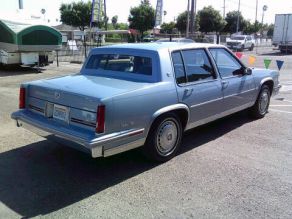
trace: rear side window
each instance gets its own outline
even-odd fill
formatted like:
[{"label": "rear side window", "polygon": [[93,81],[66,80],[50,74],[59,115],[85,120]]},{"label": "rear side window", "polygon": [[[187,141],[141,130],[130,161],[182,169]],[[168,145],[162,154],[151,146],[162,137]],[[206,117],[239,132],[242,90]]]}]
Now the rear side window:
[{"label": "rear side window", "polygon": [[196,49],[192,50],[188,50],[182,51],[183,58],[188,82],[193,82],[203,80],[210,80],[214,79],[214,72],[213,68],[205,51],[206,50],[200,49]]},{"label": "rear side window", "polygon": [[181,54],[179,51],[172,53],[172,58],[175,74],[177,83],[179,84],[186,83],[186,76],[184,68],[184,66]]},{"label": "rear side window", "polygon": [[91,56],[85,68],[88,69],[104,70],[122,72],[127,73],[131,73],[147,75],[152,75],[152,59],[148,57],[136,56],[117,54],[97,54]]}]

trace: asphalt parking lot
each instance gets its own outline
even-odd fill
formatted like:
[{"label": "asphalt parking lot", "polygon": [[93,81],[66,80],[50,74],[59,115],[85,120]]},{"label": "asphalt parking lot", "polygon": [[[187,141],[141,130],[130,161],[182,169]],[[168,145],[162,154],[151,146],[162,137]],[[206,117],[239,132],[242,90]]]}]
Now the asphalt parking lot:
[{"label": "asphalt parking lot", "polygon": [[280,73],[280,79],[283,86],[279,95],[272,99],[269,112],[264,119],[251,120],[244,111],[204,126],[193,129],[185,134],[181,151],[175,158],[164,164],[151,163],[143,158],[137,149],[113,157],[93,159],[82,153],[47,140],[16,126],[10,118],[10,113],[18,108],[18,87],[21,82],[67,74],[79,71],[81,65],[64,63],[59,68],[55,64],[45,68],[41,74],[30,68],[14,70],[0,70],[0,218],[27,218],[43,216],[49,218],[292,218],[292,74],[292,55],[282,55],[270,49],[260,47],[258,51],[244,52],[243,62],[248,63],[248,55],[257,53],[255,67],[264,67],[263,60],[268,57],[273,60],[270,68],[277,69],[275,60],[286,61]]}]

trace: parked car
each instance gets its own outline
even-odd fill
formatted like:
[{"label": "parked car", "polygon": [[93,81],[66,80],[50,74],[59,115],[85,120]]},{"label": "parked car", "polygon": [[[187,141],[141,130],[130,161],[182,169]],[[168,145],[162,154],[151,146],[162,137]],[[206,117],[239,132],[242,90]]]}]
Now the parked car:
[{"label": "parked car", "polygon": [[268,110],[271,95],[277,93],[280,87],[279,80],[279,72],[272,70],[248,68],[229,51],[226,47],[212,44],[148,43],[144,44],[128,44],[103,47],[93,49],[83,66],[80,73],[61,77],[24,83],[20,86],[19,110],[12,114],[12,118],[16,120],[18,127],[24,127],[43,136],[88,152],[94,157],[105,157],[142,146],[146,155],[158,161],[166,161],[172,158],[179,149],[183,135],[185,131],[247,108],[255,118],[263,118]]},{"label": "parked car", "polygon": [[245,49],[249,49],[251,52],[254,48],[255,44],[255,40],[252,36],[246,35],[234,35],[236,36],[231,36],[231,38],[227,38],[226,43],[228,48],[240,51],[243,51]]},{"label": "parked car", "polygon": [[157,42],[170,42],[185,43],[194,43],[195,41],[191,39],[185,38],[171,38],[173,39],[167,38],[162,38],[156,41]]}]

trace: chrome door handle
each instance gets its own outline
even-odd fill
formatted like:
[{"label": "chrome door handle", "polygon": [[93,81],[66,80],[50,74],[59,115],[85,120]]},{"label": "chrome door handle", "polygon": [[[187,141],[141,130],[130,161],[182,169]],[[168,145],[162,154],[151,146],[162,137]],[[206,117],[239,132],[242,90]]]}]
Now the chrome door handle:
[{"label": "chrome door handle", "polygon": [[187,97],[191,96],[192,92],[193,92],[193,88],[185,88],[184,92],[184,96]]},{"label": "chrome door handle", "polygon": [[229,82],[227,81],[222,81],[222,88],[224,89],[228,87]]}]

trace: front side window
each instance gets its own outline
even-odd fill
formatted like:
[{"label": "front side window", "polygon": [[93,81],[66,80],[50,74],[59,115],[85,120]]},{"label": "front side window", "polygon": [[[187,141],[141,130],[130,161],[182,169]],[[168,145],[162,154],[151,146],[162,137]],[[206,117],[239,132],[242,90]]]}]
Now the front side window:
[{"label": "front side window", "polygon": [[209,80],[214,79],[214,70],[204,49],[195,49],[193,50],[188,50],[182,51],[183,58],[186,72],[187,80],[188,82],[192,82],[204,80]]},{"label": "front side window", "polygon": [[115,54],[97,54],[91,56],[85,68],[88,69],[105,70],[110,71],[114,71],[127,73],[131,73],[147,75],[152,75],[152,59],[148,57],[136,56],[129,55]]},{"label": "front side window", "polygon": [[212,48],[214,49],[209,49],[215,61],[218,68],[218,70],[222,78],[230,77],[236,75],[238,75],[237,72],[240,72],[242,68],[242,66],[236,59],[236,58],[231,55],[226,49],[220,48]]}]

